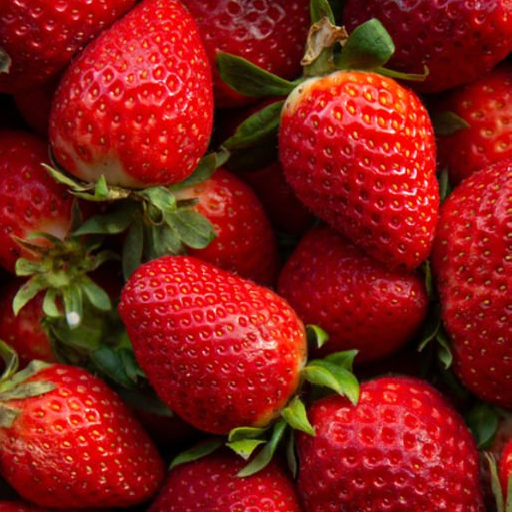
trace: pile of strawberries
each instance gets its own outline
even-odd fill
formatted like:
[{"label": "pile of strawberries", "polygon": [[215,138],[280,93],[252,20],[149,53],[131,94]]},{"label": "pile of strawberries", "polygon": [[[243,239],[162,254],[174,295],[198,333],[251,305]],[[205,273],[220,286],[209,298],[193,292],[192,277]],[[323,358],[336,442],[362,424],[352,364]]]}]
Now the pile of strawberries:
[{"label": "pile of strawberries", "polygon": [[85,510],[240,511],[512,511],[512,64],[505,62],[512,49],[512,0],[3,0],[0,7],[0,319],[0,511]]}]

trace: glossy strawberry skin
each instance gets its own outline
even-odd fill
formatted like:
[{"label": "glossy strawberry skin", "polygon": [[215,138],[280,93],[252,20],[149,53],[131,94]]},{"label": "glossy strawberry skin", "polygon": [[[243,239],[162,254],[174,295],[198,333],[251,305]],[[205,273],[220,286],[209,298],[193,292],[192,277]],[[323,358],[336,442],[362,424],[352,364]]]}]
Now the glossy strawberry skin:
[{"label": "glossy strawberry skin", "polygon": [[435,111],[439,113],[449,111],[454,113],[471,125],[450,135],[441,135],[437,136],[440,167],[448,169],[450,185],[455,186],[476,171],[501,160],[512,157],[512,66],[502,65],[469,84],[452,91],[435,106]]},{"label": "glossy strawberry skin", "polygon": [[467,388],[483,399],[508,408],[512,407],[512,388],[510,384],[512,373],[512,305],[507,291],[512,289],[512,247],[511,243],[512,197],[512,161],[504,161],[479,171],[460,184],[443,204],[432,258],[433,270],[440,297],[443,321],[451,340],[451,345],[454,355],[454,369]]},{"label": "glossy strawberry skin", "polygon": [[133,345],[136,357],[158,395],[174,411],[186,421],[201,430],[223,435],[238,426],[265,426],[284,407],[299,385],[299,374],[306,356],[306,346],[304,326],[286,302],[269,290],[192,257],[179,256],[160,258],[143,265],[132,275],[122,292],[119,311]]},{"label": "glossy strawberry skin", "polygon": [[15,262],[21,256],[31,258],[26,250],[22,250],[13,237],[24,239],[34,232],[46,232],[63,239],[71,227],[71,215],[72,199],[64,186],[56,183],[40,164],[48,161],[48,151],[46,145],[42,139],[22,131],[2,130],[0,136],[0,265],[10,272],[14,272]]},{"label": "glossy strawberry skin", "polygon": [[397,377],[383,377],[362,384],[360,400],[357,407],[341,396],[330,396],[315,403],[308,411],[308,416],[316,432],[315,438],[300,432],[297,439],[299,462],[298,490],[307,511],[481,511],[483,507],[478,465],[478,453],[473,439],[462,419],[441,395],[426,382],[415,378]]},{"label": "glossy strawberry skin", "polygon": [[39,396],[9,401],[8,405],[22,411],[11,427],[0,429],[2,452],[0,456],[0,472],[24,499],[49,508],[70,509],[100,509],[135,505],[149,499],[160,486],[164,477],[164,464],[150,440],[119,397],[99,379],[77,367],[55,364],[37,372],[26,381],[49,381],[57,386],[54,390]]},{"label": "glossy strawberry skin", "polygon": [[210,0],[199,2],[195,0],[184,0],[184,3],[197,21],[202,39],[207,50],[212,67],[215,103],[217,108],[235,107],[253,102],[254,98],[240,95],[222,81],[215,63],[216,56],[219,51],[240,56],[262,68],[284,78],[292,79],[300,75],[301,67],[300,62],[305,50],[305,44],[310,22],[309,11],[309,2],[305,0],[292,0],[285,2],[274,2],[270,0],[241,0],[234,2],[230,0]]},{"label": "glossy strawberry skin", "polygon": [[198,185],[179,191],[179,197],[196,198],[200,201],[195,208],[197,212],[205,216],[214,226],[216,237],[206,248],[197,250],[190,249],[188,253],[193,256],[258,283],[270,285],[274,283],[279,263],[279,257],[276,243],[272,228],[263,207],[254,192],[234,175],[222,169],[218,169],[210,179]]},{"label": "glossy strawberry skin", "polygon": [[101,35],[82,52],[67,70],[56,93],[50,119],[50,139],[57,161],[70,173],[85,181],[97,181],[102,173],[110,184],[131,187],[174,184],[181,181],[191,173],[206,150],[211,133],[213,112],[211,79],[208,61],[194,21],[177,0],[145,0]]},{"label": "glossy strawberry skin", "polygon": [[89,41],[119,18],[135,4],[135,0],[92,0],[87,3],[87,10],[79,0],[58,1],[54,0],[26,0],[15,2],[3,2],[0,6],[0,46],[10,55],[12,62],[9,74],[0,74],[0,91],[14,93],[47,80],[57,74],[67,66],[76,52],[87,45]]},{"label": "glossy strawberry skin", "polygon": [[310,79],[295,89],[288,98],[283,109],[279,138],[280,159],[286,176],[299,198],[309,209],[374,258],[390,266],[413,269],[428,257],[434,235],[438,212],[438,187],[435,177],[435,151],[432,127],[426,111],[416,96],[391,79],[371,73],[342,71],[317,79]]},{"label": "glossy strawberry skin", "polygon": [[236,475],[247,463],[233,453],[222,450],[190,463],[179,465],[171,470],[167,481],[159,495],[148,511],[302,511],[293,482],[283,469],[274,461],[257,474],[241,479]]},{"label": "glossy strawberry skin", "polygon": [[402,0],[348,0],[344,12],[344,21],[350,31],[371,18],[379,19],[391,35],[396,47],[395,53],[388,65],[391,68],[410,73],[423,73],[425,64],[430,72],[424,82],[410,83],[415,89],[425,92],[439,92],[461,84],[468,83],[491,69],[512,50],[512,2],[508,0],[486,0],[479,2],[473,2],[454,0],[417,0],[413,2],[406,2]]},{"label": "glossy strawberry skin", "polygon": [[329,341],[322,347],[320,354],[325,355],[332,352],[353,349],[360,350],[357,359],[358,363],[378,360],[396,351],[411,339],[418,331],[427,314],[428,298],[423,281],[418,275],[407,272],[389,270],[363,253],[327,226],[318,226],[305,235],[279,275],[278,293],[286,299],[305,323],[319,325],[329,334]]}]

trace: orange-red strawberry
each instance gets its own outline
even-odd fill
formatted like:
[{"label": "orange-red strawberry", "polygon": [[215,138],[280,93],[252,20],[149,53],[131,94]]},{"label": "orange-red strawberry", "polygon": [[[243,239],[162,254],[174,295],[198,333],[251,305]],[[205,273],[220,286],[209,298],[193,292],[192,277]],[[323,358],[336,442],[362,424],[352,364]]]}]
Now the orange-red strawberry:
[{"label": "orange-red strawberry", "polygon": [[145,0],[97,38],[74,60],[61,81],[54,100],[50,121],[50,139],[56,159],[68,172],[83,180],[96,182],[102,173],[109,184],[130,187],[173,184],[181,181],[192,173],[207,148],[211,132],[213,112],[211,75],[208,60],[194,21],[181,3],[175,0]]},{"label": "orange-red strawberry", "polygon": [[276,462],[272,462],[257,474],[242,478],[236,475],[247,464],[244,460],[233,453],[223,450],[192,462],[179,465],[171,469],[167,482],[148,511],[297,511],[301,510],[294,484],[291,479]]},{"label": "orange-red strawberry", "polygon": [[372,73],[340,71],[321,78],[312,78],[295,88],[288,98],[283,109],[279,138],[280,159],[287,179],[306,206],[367,253],[385,264],[413,269],[428,257],[434,235],[438,212],[438,187],[435,176],[435,152],[433,131],[427,112],[415,94],[389,78]]},{"label": "orange-red strawberry", "polygon": [[119,312],[128,332],[138,361],[157,393],[168,406],[185,420],[199,429],[213,433],[223,434],[238,426],[264,426],[277,416],[299,386],[300,374],[306,355],[305,327],[286,302],[271,291],[192,257],[173,256],[159,258],[141,266],[130,278],[122,291]]}]

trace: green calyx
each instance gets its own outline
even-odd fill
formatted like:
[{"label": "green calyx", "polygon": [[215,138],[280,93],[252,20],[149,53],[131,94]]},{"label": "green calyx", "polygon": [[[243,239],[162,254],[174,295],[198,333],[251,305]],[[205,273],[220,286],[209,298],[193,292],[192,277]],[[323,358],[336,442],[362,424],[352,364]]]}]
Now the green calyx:
[{"label": "green calyx", "polygon": [[10,57],[6,51],[1,47],[0,48],[0,73],[9,73],[12,62]]},{"label": "green calyx", "polygon": [[501,483],[499,478],[497,466],[495,458],[493,454],[489,452],[483,452],[485,458],[486,458],[490,473],[491,481],[491,488],[495,499],[498,512],[512,512],[512,475],[508,476],[507,487],[506,492],[502,488]]}]

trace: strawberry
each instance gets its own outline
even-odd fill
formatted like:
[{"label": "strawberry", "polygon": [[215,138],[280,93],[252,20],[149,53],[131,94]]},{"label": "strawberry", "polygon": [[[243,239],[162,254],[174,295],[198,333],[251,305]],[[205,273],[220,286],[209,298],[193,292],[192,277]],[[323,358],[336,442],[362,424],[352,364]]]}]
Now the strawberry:
[{"label": "strawberry", "polygon": [[449,172],[450,184],[454,186],[464,179],[480,169],[500,160],[512,157],[512,66],[502,65],[469,84],[454,90],[436,104],[434,113],[452,112],[462,119],[465,125],[454,131],[438,135],[439,162],[442,168],[447,168]]},{"label": "strawberry", "polygon": [[363,22],[372,18],[378,18],[389,32],[396,46],[396,51],[390,63],[391,67],[410,73],[416,72],[421,73],[425,65],[430,73],[424,82],[418,82],[414,87],[425,92],[437,92],[472,81],[491,69],[512,50],[512,5],[509,0],[486,0],[478,2],[423,0],[404,2],[400,0],[347,0],[343,18],[348,29],[352,30]]},{"label": "strawberry", "polygon": [[306,343],[304,326],[285,301],[269,290],[192,257],[182,256],[161,257],[142,265],[130,278],[122,291],[119,311],[133,346],[136,358],[159,396],[167,405],[187,422],[204,431],[223,435],[238,426],[265,426],[279,414],[299,385],[299,375],[306,358]]},{"label": "strawberry", "polygon": [[450,338],[454,357],[454,369],[467,388],[485,400],[508,408],[512,407],[512,388],[509,383],[512,373],[512,308],[507,292],[512,286],[512,253],[510,224],[512,208],[512,161],[504,161],[479,171],[461,183],[443,204],[432,257],[433,270],[440,297],[442,318]]},{"label": "strawberry", "polygon": [[213,73],[215,105],[219,108],[232,107],[250,103],[254,98],[240,95],[222,81],[215,64],[217,51],[228,52],[240,56],[266,70],[286,78],[295,78],[301,71],[300,61],[304,51],[304,47],[309,24],[309,0],[295,0],[284,2],[273,2],[269,0],[240,0],[236,2],[229,0],[210,0],[206,2],[199,2],[195,0],[183,0],[185,4],[195,18],[212,66]]},{"label": "strawberry", "polygon": [[120,17],[135,4],[135,0],[89,0],[86,8],[75,0],[31,0],[27,2],[3,2],[0,6],[0,53],[7,53],[11,61],[8,73],[0,73],[0,91],[14,93],[50,79],[66,67],[75,53],[82,48],[99,33]]},{"label": "strawberry", "polygon": [[356,407],[340,396],[330,396],[320,400],[310,407],[308,414],[317,436],[298,433],[297,444],[299,460],[298,490],[307,511],[481,511],[483,506],[481,487],[479,481],[478,453],[474,441],[462,419],[443,397],[426,382],[415,378],[397,377],[384,377],[363,383],[360,398]]},{"label": "strawberry", "polygon": [[164,477],[164,465],[151,441],[116,394],[99,379],[79,367],[55,364],[35,371],[30,377],[21,380],[17,387],[4,393],[1,406],[4,420],[0,428],[1,451],[0,458],[0,472],[10,485],[25,499],[48,508],[71,509],[100,509],[129,507],[149,499],[161,484]]},{"label": "strawberry", "polygon": [[148,511],[302,511],[293,482],[276,462],[272,462],[256,475],[240,478],[237,474],[247,462],[234,454],[225,450],[216,452],[196,461],[179,465],[171,469],[168,479],[160,493]]},{"label": "strawberry", "polygon": [[[0,203],[1,219],[0,242],[0,264],[10,272],[14,272],[15,261],[20,257],[35,258],[16,242],[15,238],[25,239],[34,232],[44,232],[49,233],[61,239],[65,237],[71,227],[71,212],[72,200],[62,185],[56,184],[40,164],[48,161],[47,147],[44,141],[30,134],[21,131],[3,130],[0,134]],[[43,244],[43,240],[37,239],[38,244]]]},{"label": "strawberry", "polygon": [[326,76],[305,81],[290,94],[283,109],[279,137],[280,158],[286,177],[303,203],[347,238],[376,259],[390,266],[413,269],[429,256],[438,214],[438,187],[435,176],[435,151],[432,127],[426,110],[414,94],[389,78],[369,72],[351,72],[339,71]]},{"label": "strawberry", "polygon": [[45,511],[44,509],[34,505],[25,502],[20,500],[0,500],[0,512],[28,512],[41,511]]},{"label": "strawberry", "polygon": [[279,278],[279,294],[287,300],[305,323],[321,326],[329,335],[329,341],[322,347],[321,354],[352,349],[359,349],[358,363],[380,359],[399,349],[417,333],[427,314],[428,298],[423,280],[417,275],[401,271],[391,271],[364,254],[354,246],[347,242],[328,226],[318,226],[305,235],[283,269]]},{"label": "strawberry", "polygon": [[206,248],[188,250],[190,255],[211,263],[223,269],[231,271],[245,278],[264,284],[272,284],[275,278],[279,261],[275,239],[270,223],[261,204],[253,191],[232,174],[219,168],[210,179],[189,188],[178,190],[177,198],[195,198],[199,200],[195,210],[207,218],[214,227],[216,238]]},{"label": "strawberry", "polygon": [[506,501],[511,492],[509,489],[509,484],[512,479],[512,439],[510,439],[505,447],[499,460],[498,470],[499,474],[499,478],[504,497]]},{"label": "strawberry", "polygon": [[50,119],[50,140],[57,162],[70,173],[87,182],[96,182],[103,173],[109,184],[137,188],[153,185],[167,185],[179,182],[191,174],[207,148],[211,132],[213,111],[211,78],[207,57],[194,21],[177,0],[145,0],[91,43],[73,62],[64,75],[55,96]]}]

